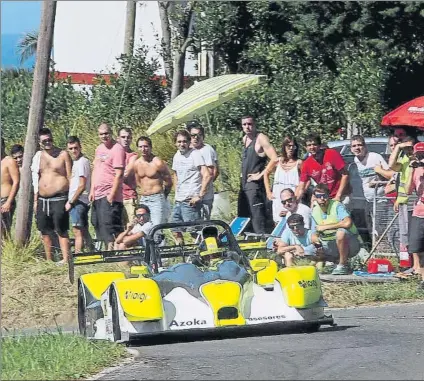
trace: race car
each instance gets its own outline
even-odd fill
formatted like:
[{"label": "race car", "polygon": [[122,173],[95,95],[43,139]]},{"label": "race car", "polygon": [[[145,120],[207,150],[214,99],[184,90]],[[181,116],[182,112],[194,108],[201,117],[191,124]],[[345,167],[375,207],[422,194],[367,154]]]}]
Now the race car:
[{"label": "race car", "polygon": [[[322,296],[320,279],[314,266],[302,266],[279,269],[276,262],[268,258],[249,259],[245,252],[251,243],[238,243],[227,224],[219,220],[182,223],[167,223],[155,226],[146,238],[146,247],[129,250],[74,254],[69,263],[69,274],[72,282],[74,277],[74,266],[87,264],[125,261],[131,264],[131,275],[127,277],[122,271],[89,273],[81,275],[78,279],[78,319],[80,333],[88,338],[125,342],[141,338],[145,335],[158,334],[186,330],[200,330],[223,329],[245,326],[294,323],[306,331],[317,331],[321,325],[334,325],[333,317],[324,315],[325,303]],[[156,233],[166,229],[184,229],[199,232],[201,239],[195,244],[162,246],[155,237]],[[165,258],[181,257],[181,263],[165,266]],[[252,242],[253,248],[262,246]]]}]

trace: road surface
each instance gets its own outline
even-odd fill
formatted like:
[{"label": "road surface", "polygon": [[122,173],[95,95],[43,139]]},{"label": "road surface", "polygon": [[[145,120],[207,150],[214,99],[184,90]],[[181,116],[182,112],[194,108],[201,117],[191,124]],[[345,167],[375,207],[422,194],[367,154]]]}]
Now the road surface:
[{"label": "road surface", "polygon": [[338,326],[334,327],[324,327],[317,333],[305,334],[276,331],[267,329],[248,333],[227,335],[223,337],[211,336],[207,337],[180,335],[170,338],[150,341],[131,347],[139,352],[134,361],[124,366],[108,370],[96,379],[113,380],[123,379],[128,380],[155,379],[167,380],[278,380],[332,380],[424,380],[424,303],[404,305],[331,310]]}]

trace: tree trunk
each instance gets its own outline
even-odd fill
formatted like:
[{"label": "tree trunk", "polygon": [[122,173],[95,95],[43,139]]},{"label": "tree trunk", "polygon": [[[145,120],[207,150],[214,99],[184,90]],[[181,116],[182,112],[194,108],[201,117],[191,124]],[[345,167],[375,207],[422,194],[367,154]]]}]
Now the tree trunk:
[{"label": "tree trunk", "polygon": [[184,82],[184,75],[185,59],[186,55],[184,50],[184,52],[178,52],[175,54],[173,78],[171,96],[171,101],[177,97],[177,96],[183,92]]},{"label": "tree trunk", "polygon": [[172,84],[173,76],[172,47],[171,40],[171,31],[169,19],[168,10],[170,6],[170,3],[166,1],[158,1],[159,12],[161,24],[162,34],[162,39],[161,43],[165,74],[169,85],[171,82]]},{"label": "tree trunk", "polygon": [[129,56],[133,56],[134,46],[135,32],[136,12],[136,8],[137,2],[132,0],[127,1],[126,16],[125,32],[124,43],[124,54]]},{"label": "tree trunk", "polygon": [[50,57],[53,43],[54,26],[57,1],[43,1],[42,6],[40,29],[37,46],[36,59],[34,72],[27,131],[24,150],[23,166],[21,174],[20,195],[17,205],[17,211],[15,239],[18,244],[23,245],[28,241],[31,233],[33,202],[30,164],[37,150],[38,144],[38,131],[43,126],[44,120],[44,113],[48,86]]}]

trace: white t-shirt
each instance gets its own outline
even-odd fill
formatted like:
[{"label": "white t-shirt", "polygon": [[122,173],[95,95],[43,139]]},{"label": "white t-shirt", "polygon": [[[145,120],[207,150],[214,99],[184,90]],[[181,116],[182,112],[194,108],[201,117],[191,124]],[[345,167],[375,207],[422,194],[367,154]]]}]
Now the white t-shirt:
[{"label": "white t-shirt", "polygon": [[79,185],[80,177],[86,177],[86,183],[85,188],[81,195],[79,196],[78,200],[86,204],[90,203],[88,197],[90,189],[91,183],[91,175],[90,162],[86,157],[82,156],[77,160],[73,161],[71,178],[69,186],[69,193],[68,200],[72,200],[72,199],[75,194],[77,190]]},{"label": "white t-shirt", "polygon": [[[377,179],[377,175],[374,170],[375,166],[380,165],[383,169],[388,170],[389,168],[387,163],[381,155],[377,153],[373,152],[369,152],[361,162],[356,156],[354,159],[354,163],[357,167],[357,174],[362,182],[362,186],[364,195],[367,201],[371,202],[374,198],[375,190],[376,189],[368,187],[370,182]],[[384,195],[384,186],[380,186],[377,190],[377,196],[379,197]],[[352,171],[351,165],[349,168],[350,172]],[[354,184],[351,185],[354,186]]]},{"label": "white t-shirt", "polygon": [[[299,203],[298,206],[297,211],[293,214],[298,214],[303,216],[304,222],[304,227],[309,230],[311,230],[312,212],[310,208],[306,205]],[[288,218],[292,213],[289,210],[286,215],[286,221]]]},{"label": "white t-shirt", "polygon": [[[141,233],[144,233],[146,237],[150,232],[154,225],[153,224],[150,220],[142,225],[140,224],[136,224],[130,232],[130,235],[139,233],[143,232]],[[139,244],[142,246],[145,246],[145,241],[144,237],[142,237]]]},{"label": "white t-shirt", "polygon": [[191,149],[183,155],[178,150],[173,158],[172,169],[176,172],[177,178],[177,183],[175,195],[175,201],[187,201],[194,196],[199,195],[201,189],[202,179],[200,168],[200,166],[205,165],[205,162],[199,150]]},{"label": "white t-shirt", "polygon": [[[205,144],[202,148],[198,150],[201,154],[201,156],[202,156],[206,166],[215,166],[215,168],[218,164],[218,161],[217,154],[213,147],[208,144],[205,143]],[[211,180],[209,184],[205,195],[203,198],[205,200],[212,200],[214,197],[214,187],[213,180]]]}]

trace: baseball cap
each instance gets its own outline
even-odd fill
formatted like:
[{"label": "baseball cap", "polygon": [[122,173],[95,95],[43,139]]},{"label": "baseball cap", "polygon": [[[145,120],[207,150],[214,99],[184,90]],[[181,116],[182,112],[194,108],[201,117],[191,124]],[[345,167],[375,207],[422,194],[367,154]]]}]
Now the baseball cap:
[{"label": "baseball cap", "polygon": [[414,150],[413,152],[415,153],[420,152],[424,152],[424,142],[419,142],[414,145]]}]

